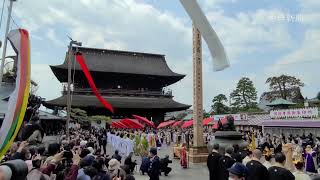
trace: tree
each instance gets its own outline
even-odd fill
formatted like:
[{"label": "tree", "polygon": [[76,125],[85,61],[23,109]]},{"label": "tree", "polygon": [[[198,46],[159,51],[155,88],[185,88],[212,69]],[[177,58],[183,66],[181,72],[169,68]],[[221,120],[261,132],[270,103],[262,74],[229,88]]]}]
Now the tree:
[{"label": "tree", "polygon": [[235,90],[230,94],[230,97],[232,100],[233,101],[232,106],[236,107],[236,108],[245,110],[251,108],[255,108],[257,105],[256,98],[257,100],[257,92],[252,81],[248,78],[246,77],[244,77],[240,79]]},{"label": "tree", "polygon": [[204,109],[203,112],[203,118],[207,118],[210,117],[210,113],[207,113]]},{"label": "tree", "polygon": [[318,100],[320,100],[320,92],[318,92],[317,97]]},{"label": "tree", "polygon": [[223,114],[228,113],[229,109],[225,104],[222,103],[227,102],[227,98],[224,94],[220,94],[216,96],[215,96],[212,101],[213,105],[210,107],[212,107],[212,111],[216,114]]},{"label": "tree", "polygon": [[293,76],[283,75],[279,76],[270,77],[266,80],[266,84],[270,84],[269,85],[270,90],[275,92],[279,92],[281,98],[286,99],[289,97],[290,97],[289,91],[293,89],[299,89],[304,86],[304,83],[301,82],[301,80]]}]

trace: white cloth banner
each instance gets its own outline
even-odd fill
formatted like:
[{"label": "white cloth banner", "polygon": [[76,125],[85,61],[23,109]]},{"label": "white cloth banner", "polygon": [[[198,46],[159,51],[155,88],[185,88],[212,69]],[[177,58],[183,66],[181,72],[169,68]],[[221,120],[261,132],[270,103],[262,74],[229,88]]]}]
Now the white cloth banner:
[{"label": "white cloth banner", "polygon": [[213,59],[213,66],[215,71],[219,71],[224,69],[228,67],[230,65],[223,46],[216,33],[211,26],[200,7],[196,0],[180,0],[181,3],[188,14],[192,20],[195,26],[200,32],[207,44]]},{"label": "white cloth banner", "polygon": [[274,119],[279,118],[314,118],[318,117],[319,113],[318,108],[301,108],[297,109],[292,109],[278,110],[274,110],[270,111],[270,117]]},{"label": "white cloth banner", "polygon": [[133,153],[133,146],[134,148],[133,141],[131,139],[127,138],[120,138],[120,137],[113,134],[108,133],[107,135],[108,139],[108,142],[111,142],[111,146],[112,145],[114,150],[118,150],[120,154],[128,156],[132,151]]},{"label": "white cloth banner", "polygon": [[220,119],[221,119],[227,116],[232,115],[235,121],[236,120],[248,120],[248,115],[246,114],[224,114],[222,115],[213,115],[214,120],[217,121]]}]

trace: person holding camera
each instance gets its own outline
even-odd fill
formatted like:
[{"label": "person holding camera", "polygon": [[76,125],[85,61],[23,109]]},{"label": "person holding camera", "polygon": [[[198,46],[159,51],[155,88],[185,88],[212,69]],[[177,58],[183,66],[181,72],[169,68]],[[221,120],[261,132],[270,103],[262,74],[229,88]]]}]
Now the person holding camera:
[{"label": "person holding camera", "polygon": [[125,159],[124,165],[126,166],[126,169],[128,169],[128,172],[125,173],[129,174],[132,174],[136,165],[137,165],[136,160],[134,161],[132,161],[133,152],[130,152],[129,156]]},{"label": "person holding camera", "polygon": [[167,166],[170,164],[168,163],[172,163],[172,160],[169,159],[169,155],[166,155],[165,158],[164,158],[160,160],[160,164],[161,172],[164,172],[165,176],[169,176],[168,175],[172,170],[172,168]]}]

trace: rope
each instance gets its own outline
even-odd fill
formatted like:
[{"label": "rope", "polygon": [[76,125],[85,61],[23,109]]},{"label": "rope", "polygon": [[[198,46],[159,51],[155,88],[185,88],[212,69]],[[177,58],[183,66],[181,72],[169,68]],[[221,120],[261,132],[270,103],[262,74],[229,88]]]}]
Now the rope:
[{"label": "rope", "polygon": [[20,28],[20,27],[15,21],[11,15],[11,19],[13,23],[18,27],[16,28]]},{"label": "rope", "polygon": [[7,0],[3,0],[2,8],[1,12],[0,25],[0,30],[1,28],[2,22],[4,9],[5,1]]}]

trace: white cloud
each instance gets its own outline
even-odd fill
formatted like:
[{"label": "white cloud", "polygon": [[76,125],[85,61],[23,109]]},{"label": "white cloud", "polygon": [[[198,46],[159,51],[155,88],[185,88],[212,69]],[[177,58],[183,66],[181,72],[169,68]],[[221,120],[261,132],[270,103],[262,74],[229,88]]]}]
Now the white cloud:
[{"label": "white cloud", "polygon": [[54,43],[59,46],[64,46],[64,42],[63,42],[57,38],[57,36],[54,29],[49,28],[46,35],[47,35],[47,38]]},{"label": "white cloud", "polygon": [[[51,1],[47,0],[40,1],[36,0],[31,0],[27,2],[17,1],[16,16],[21,20],[21,24],[32,30],[31,35],[33,34],[43,39],[43,35],[53,43],[58,44],[63,42],[58,35],[61,31],[74,39],[82,42],[84,46],[138,51],[165,54],[168,63],[172,70],[187,75],[183,80],[172,86],[176,100],[185,103],[192,104],[192,35],[190,21],[186,21],[187,17],[177,17],[169,12],[160,10],[142,1],[126,0],[119,1],[115,0],[72,0],[68,1],[62,0]],[[240,57],[262,52],[271,54],[275,52],[292,50],[293,39],[290,35],[287,23],[273,21],[270,16],[281,12],[277,10],[265,10],[261,9],[254,12],[239,12],[235,17],[227,16],[220,5],[226,1],[220,0],[204,0],[204,7],[207,11],[208,18],[224,44],[232,65],[236,65]],[[213,97],[219,93],[229,94],[240,77],[232,77],[230,70],[216,73],[212,71],[211,59],[204,43],[203,62],[204,101],[205,107],[209,108]],[[60,95],[60,85],[47,65],[32,64],[33,76],[40,86],[39,94],[46,98],[51,99]],[[259,92],[266,90],[264,83],[267,74],[255,74],[247,72],[242,74],[253,78],[258,87]],[[55,62],[49,62],[53,64],[60,64],[63,60],[57,58]],[[228,0],[227,3],[232,3],[236,0]],[[55,83],[50,83],[53,78]],[[60,54],[64,56],[65,51]],[[180,3],[176,1],[170,3]],[[309,51],[308,47],[304,48]]]}]

